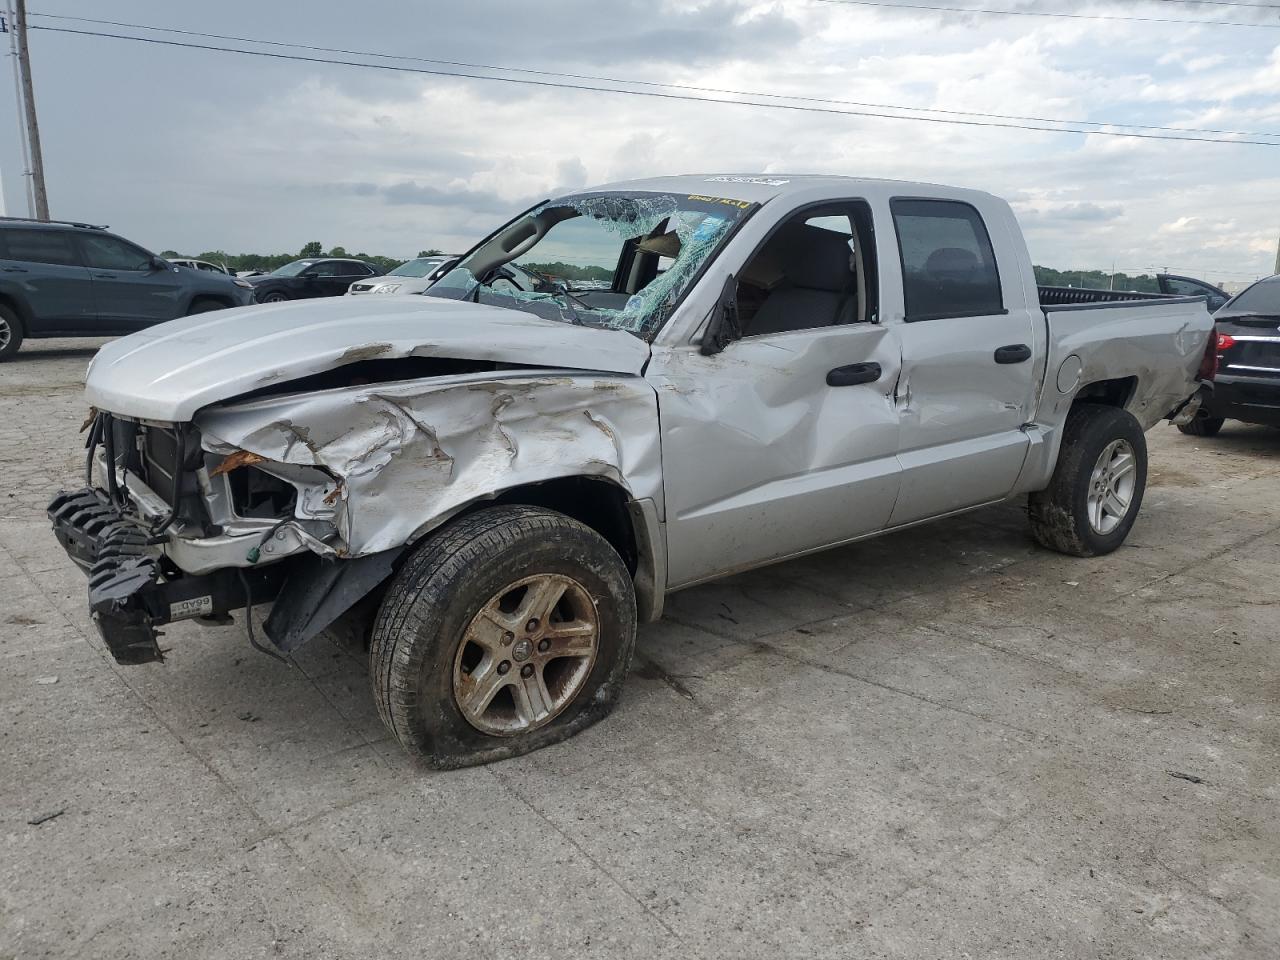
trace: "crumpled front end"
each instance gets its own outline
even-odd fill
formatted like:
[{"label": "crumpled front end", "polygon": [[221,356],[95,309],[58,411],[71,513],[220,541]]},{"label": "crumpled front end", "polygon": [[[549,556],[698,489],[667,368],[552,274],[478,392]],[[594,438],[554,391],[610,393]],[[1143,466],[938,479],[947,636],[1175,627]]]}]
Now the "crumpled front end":
[{"label": "crumpled front end", "polygon": [[156,626],[192,617],[225,622],[228,611],[275,599],[264,632],[285,653],[321,631],[388,577],[403,549],[468,506],[515,488],[568,477],[595,478],[619,486],[630,499],[661,503],[656,397],[641,377],[538,370],[478,373],[290,393],[205,408],[190,423],[176,424],[97,414],[90,436],[90,487],[57,496],[49,508],[55,531],[70,555],[90,573],[90,606],[116,659],[131,663],[162,659]]},{"label": "crumpled front end", "polygon": [[660,483],[656,396],[641,377],[541,372],[471,375],[289,395],[206,410],[195,419],[205,448],[216,455],[254,458],[254,468],[280,476],[324,477],[325,483],[298,482],[294,516],[299,522],[331,524],[337,535],[324,543],[338,557],[359,557],[409,544],[467,506],[511,488],[566,477],[595,477],[618,484],[632,499],[657,497]]}]

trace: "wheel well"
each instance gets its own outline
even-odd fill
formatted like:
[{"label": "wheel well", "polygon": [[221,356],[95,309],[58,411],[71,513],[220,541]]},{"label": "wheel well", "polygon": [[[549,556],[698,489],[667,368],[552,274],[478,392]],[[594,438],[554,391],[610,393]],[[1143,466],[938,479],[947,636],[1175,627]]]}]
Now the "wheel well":
[{"label": "wheel well", "polygon": [[1137,376],[1121,378],[1097,381],[1081,387],[1073,400],[1073,405],[1088,403],[1112,406],[1125,409],[1139,386]]},{"label": "wheel well", "polygon": [[201,302],[211,302],[220,304],[225,307],[230,307],[234,306],[234,302],[230,299],[222,296],[206,294],[199,294],[192,297],[188,307],[188,312]]},{"label": "wheel well", "polygon": [[17,317],[22,327],[22,332],[24,336],[29,334],[29,318],[24,304],[12,297],[6,294],[0,294],[0,304],[9,308]]},{"label": "wheel well", "polygon": [[622,488],[606,480],[589,477],[568,477],[506,490],[493,500],[479,502],[472,509],[480,509],[495,504],[520,504],[545,507],[570,516],[594,530],[607,540],[619,554],[632,574],[636,573],[638,562],[637,542],[627,505],[629,497]]}]

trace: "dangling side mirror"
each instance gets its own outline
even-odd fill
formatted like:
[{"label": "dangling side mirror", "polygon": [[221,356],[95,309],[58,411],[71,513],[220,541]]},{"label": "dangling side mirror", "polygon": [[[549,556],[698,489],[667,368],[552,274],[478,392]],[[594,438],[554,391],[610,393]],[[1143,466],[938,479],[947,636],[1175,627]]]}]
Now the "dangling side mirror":
[{"label": "dangling side mirror", "polygon": [[700,353],[709,356],[722,352],[730,342],[740,339],[742,335],[737,306],[738,283],[735,276],[731,275],[726,278],[725,283],[701,342]]}]

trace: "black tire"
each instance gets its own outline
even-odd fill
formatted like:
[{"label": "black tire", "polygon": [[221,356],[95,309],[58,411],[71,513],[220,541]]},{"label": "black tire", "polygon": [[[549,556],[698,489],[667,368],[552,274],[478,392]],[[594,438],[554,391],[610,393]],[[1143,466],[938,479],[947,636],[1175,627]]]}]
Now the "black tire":
[{"label": "black tire", "polygon": [[22,322],[16,313],[8,306],[0,305],[0,361],[8,360],[18,352],[24,340],[24,332]]},{"label": "black tire", "polygon": [[[1147,449],[1142,429],[1134,417],[1121,408],[1095,404],[1082,404],[1073,408],[1068,416],[1057,465],[1049,486],[1029,497],[1029,516],[1033,535],[1042,546],[1072,556],[1091,557],[1109,554],[1123,544],[1139,513],[1147,479]],[[1104,452],[1116,441],[1126,441],[1132,449],[1136,468],[1134,487],[1127,509],[1115,529],[1101,533],[1090,520],[1088,502],[1095,469]]]},{"label": "black tire", "polygon": [[227,304],[217,300],[208,298],[200,298],[192,302],[187,315],[192,315],[219,310],[227,308]]},{"label": "black tire", "polygon": [[[605,717],[615,706],[633,656],[637,617],[633,584],[626,566],[612,546],[593,530],[562,514],[542,508],[513,505],[493,507],[462,517],[430,536],[411,556],[387,588],[373,628],[370,651],[374,697],[384,723],[408,752],[436,769],[456,768],[517,756],[566,739]],[[599,625],[595,659],[569,702],[541,726],[500,736],[483,731],[469,721],[455,698],[455,668],[463,659],[466,630],[483,607],[520,578],[541,574],[569,577],[585,588]]]},{"label": "black tire", "polygon": [[291,299],[286,293],[275,289],[260,296],[255,296],[255,302],[264,304],[285,302]]},{"label": "black tire", "polygon": [[1187,435],[1202,437],[1213,437],[1219,433],[1225,422],[1225,418],[1215,417],[1202,417],[1198,416],[1189,423],[1178,427],[1179,431]]}]

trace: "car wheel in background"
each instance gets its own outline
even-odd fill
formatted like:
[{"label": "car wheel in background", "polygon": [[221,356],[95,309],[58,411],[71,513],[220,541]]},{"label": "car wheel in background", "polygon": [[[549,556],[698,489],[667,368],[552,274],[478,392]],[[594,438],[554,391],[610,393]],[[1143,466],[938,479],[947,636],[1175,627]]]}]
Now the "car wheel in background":
[{"label": "car wheel in background", "polygon": [[191,315],[219,310],[226,309],[226,305],[220,301],[209,299],[197,299],[192,304],[187,315]]},{"label": "car wheel in background", "polygon": [[1120,408],[1097,404],[1082,404],[1072,409],[1067,420],[1057,466],[1048,488],[1029,497],[1029,514],[1033,535],[1041,545],[1065,554],[1083,557],[1100,556],[1114,551],[1124,542],[1139,512],[1147,480],[1147,450],[1142,427],[1132,415]]},{"label": "car wheel in background", "polygon": [[24,339],[21,321],[13,310],[6,306],[0,305],[0,361],[7,360],[17,353]]},{"label": "car wheel in background", "polygon": [[256,298],[256,302],[265,304],[270,303],[276,303],[288,301],[290,298],[285,294],[279,291],[273,291]]},{"label": "car wheel in background", "polygon": [[1219,433],[1225,422],[1225,418],[1215,417],[1202,417],[1198,416],[1189,423],[1177,427],[1183,434],[1202,437],[1213,437]]},{"label": "car wheel in background", "polygon": [[455,768],[516,756],[568,738],[607,715],[617,701],[632,658],[636,632],[636,604],[631,576],[621,557],[600,534],[568,516],[547,509],[512,505],[489,508],[460,518],[427,538],[391,581],[375,621],[370,650],[374,697],[382,719],[404,748],[434,768]]}]

